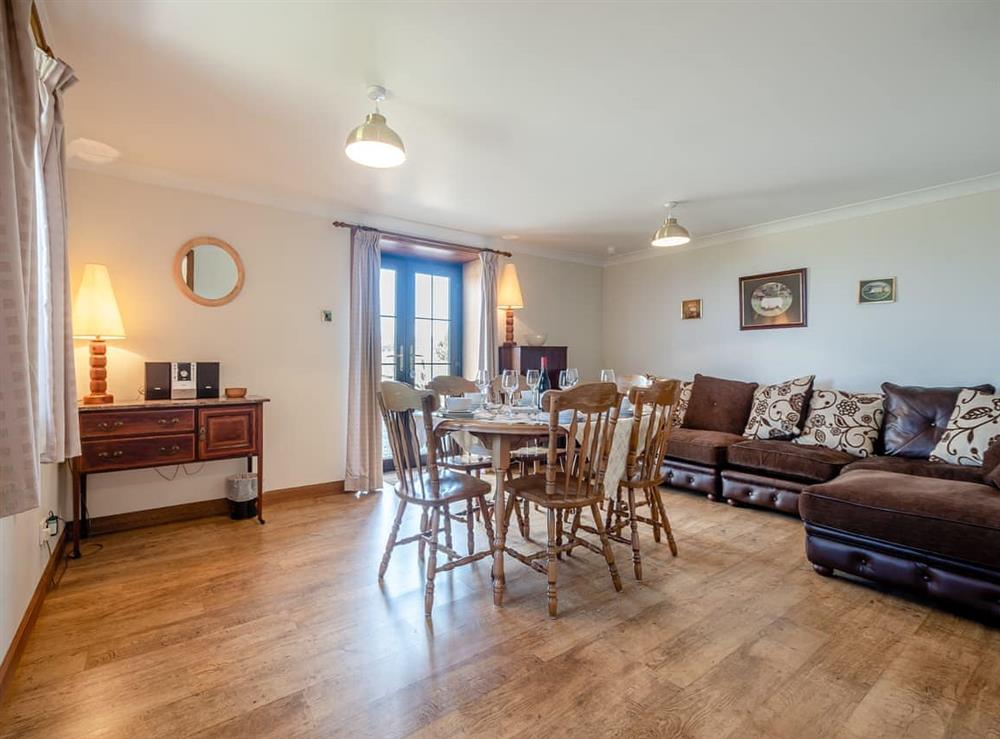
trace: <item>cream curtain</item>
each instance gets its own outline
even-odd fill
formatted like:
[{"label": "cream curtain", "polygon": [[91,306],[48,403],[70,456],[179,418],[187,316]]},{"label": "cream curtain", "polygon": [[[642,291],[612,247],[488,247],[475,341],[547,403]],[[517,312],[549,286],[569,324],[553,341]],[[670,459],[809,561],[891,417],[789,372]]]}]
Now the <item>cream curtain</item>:
[{"label": "cream curtain", "polygon": [[479,369],[487,370],[491,377],[496,374],[497,359],[497,299],[499,263],[498,254],[494,252],[482,251],[479,256],[481,263],[481,305],[480,328]]},{"label": "cream curtain", "polygon": [[80,447],[71,316],[70,284],[67,244],[64,125],[62,107],[62,93],[77,81],[73,70],[62,61],[36,50],[40,107],[40,126],[38,140],[38,178],[42,191],[39,201],[38,243],[40,258],[38,289],[38,348],[36,362],[39,392],[37,424],[39,431],[41,460],[52,464],[80,454]]},{"label": "cream curtain", "polygon": [[0,515],[0,518],[39,507],[39,459],[35,428],[36,391],[30,365],[37,337],[31,306],[37,280],[35,162],[39,104],[33,40],[30,31],[30,0],[2,0],[0,24],[0,134],[5,138],[0,151]]},{"label": "cream curtain", "polygon": [[358,228],[353,231],[350,306],[350,342],[345,489],[351,491],[370,491],[382,488],[381,419],[376,397],[381,379],[380,294],[380,234],[376,231]]}]

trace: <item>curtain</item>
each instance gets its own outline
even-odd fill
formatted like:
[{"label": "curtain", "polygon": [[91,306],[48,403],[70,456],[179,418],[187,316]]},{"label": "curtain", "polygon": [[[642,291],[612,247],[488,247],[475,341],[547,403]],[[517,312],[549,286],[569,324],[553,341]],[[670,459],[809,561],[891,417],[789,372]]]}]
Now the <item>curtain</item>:
[{"label": "curtain", "polygon": [[40,108],[40,125],[38,139],[38,172],[36,180],[40,186],[38,231],[39,261],[38,298],[35,302],[39,314],[36,364],[39,390],[36,423],[39,427],[40,454],[42,462],[61,462],[80,453],[71,313],[70,283],[67,244],[64,128],[62,95],[76,80],[73,70],[62,61],[36,50]]},{"label": "curtain", "polygon": [[498,253],[483,251],[480,254],[481,268],[481,305],[480,328],[479,369],[488,371],[491,377],[496,374],[498,334],[497,325],[497,289],[499,265]]},{"label": "curtain", "polygon": [[39,106],[33,42],[30,32],[30,0],[2,0],[0,23],[0,134],[5,138],[0,150],[0,347],[0,518],[39,507],[39,460],[34,418],[36,390],[30,366],[37,335],[33,322],[35,311],[30,309],[38,267],[35,259],[36,233],[35,153]]},{"label": "curtain", "polygon": [[382,488],[382,465],[381,420],[377,399],[381,375],[380,301],[380,232],[358,228],[353,231],[350,303],[350,338],[347,447],[346,460],[345,489],[351,491],[370,491]]}]

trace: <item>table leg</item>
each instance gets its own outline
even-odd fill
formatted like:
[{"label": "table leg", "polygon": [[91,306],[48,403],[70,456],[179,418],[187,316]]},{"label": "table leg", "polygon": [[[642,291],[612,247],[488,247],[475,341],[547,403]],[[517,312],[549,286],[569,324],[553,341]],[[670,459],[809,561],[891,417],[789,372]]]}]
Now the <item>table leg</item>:
[{"label": "table leg", "polygon": [[266,524],[263,514],[264,493],[263,478],[263,450],[264,446],[263,433],[263,405],[259,405],[256,413],[257,433],[257,479],[258,485],[257,508],[257,517],[260,524]]},{"label": "table leg", "polygon": [[81,476],[76,468],[76,464],[71,461],[72,488],[73,504],[73,545],[72,558],[76,559],[80,558],[81,499]]},{"label": "table leg", "polygon": [[505,586],[504,563],[504,556],[506,536],[505,507],[505,482],[510,463],[510,447],[509,440],[503,435],[498,434],[492,438],[492,456],[495,478],[494,529],[494,548],[493,581],[494,603],[497,607],[502,605]]}]

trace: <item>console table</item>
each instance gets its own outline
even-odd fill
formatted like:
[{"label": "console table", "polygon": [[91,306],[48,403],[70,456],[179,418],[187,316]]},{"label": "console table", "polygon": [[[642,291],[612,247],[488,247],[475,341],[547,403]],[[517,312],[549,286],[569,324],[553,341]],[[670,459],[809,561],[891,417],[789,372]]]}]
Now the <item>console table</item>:
[{"label": "console table", "polygon": [[92,474],[234,458],[247,458],[247,472],[253,472],[253,458],[257,459],[256,471],[258,487],[257,514],[259,522],[263,525],[263,405],[268,398],[251,396],[238,399],[161,400],[125,402],[102,405],[82,405],[78,407],[81,439],[81,455],[70,462],[73,481],[73,558],[80,557],[80,537],[89,533],[86,511],[87,477]]}]

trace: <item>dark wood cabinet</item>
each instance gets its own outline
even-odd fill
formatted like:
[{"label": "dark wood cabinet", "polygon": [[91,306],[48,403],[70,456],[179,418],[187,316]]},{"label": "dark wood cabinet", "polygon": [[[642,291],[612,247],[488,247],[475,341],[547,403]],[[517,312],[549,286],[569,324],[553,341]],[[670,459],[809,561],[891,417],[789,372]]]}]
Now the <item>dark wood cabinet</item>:
[{"label": "dark wood cabinet", "polygon": [[499,370],[512,369],[523,375],[528,369],[541,369],[541,359],[546,357],[549,380],[552,388],[558,388],[558,376],[560,371],[567,368],[567,346],[525,346],[516,345],[499,347]]},{"label": "dark wood cabinet", "polygon": [[142,401],[99,406],[79,406],[81,455],[72,461],[74,518],[74,557],[79,557],[79,536],[87,530],[86,503],[86,477],[91,474],[221,459],[247,458],[247,470],[252,472],[254,456],[258,481],[257,513],[259,521],[263,524],[263,408],[266,398],[249,397],[236,400],[221,399]]}]

